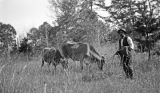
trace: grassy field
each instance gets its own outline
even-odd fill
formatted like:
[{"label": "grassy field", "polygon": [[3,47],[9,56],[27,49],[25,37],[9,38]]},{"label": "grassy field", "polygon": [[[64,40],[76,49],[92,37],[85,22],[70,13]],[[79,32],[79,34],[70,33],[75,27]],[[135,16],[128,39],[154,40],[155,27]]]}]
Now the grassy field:
[{"label": "grassy field", "polygon": [[[113,61],[111,60],[106,62],[104,66],[104,70],[103,71],[99,71],[96,64],[92,64],[90,71],[89,71],[87,67],[85,66],[83,71],[80,71],[80,69],[79,62],[74,62],[70,61],[69,64],[69,68],[65,71],[63,70],[61,65],[58,66],[56,71],[54,74],[54,67],[50,65],[50,73],[46,64],[42,69],[41,66],[41,60],[40,58],[32,59],[33,60],[27,62],[23,57],[13,61],[9,62],[2,58],[1,57],[0,70],[0,93],[160,93],[160,63],[157,57],[153,58],[152,60],[148,62],[147,60],[147,56],[144,52],[144,54],[140,53],[133,53],[133,58],[132,67],[134,71],[134,78],[133,80],[127,79],[125,78],[124,73],[122,68],[119,64],[118,57],[115,57]],[[112,55],[116,50],[115,44],[114,46],[110,44],[96,49],[101,52],[99,53],[103,55],[105,54],[106,60],[109,60]]]}]

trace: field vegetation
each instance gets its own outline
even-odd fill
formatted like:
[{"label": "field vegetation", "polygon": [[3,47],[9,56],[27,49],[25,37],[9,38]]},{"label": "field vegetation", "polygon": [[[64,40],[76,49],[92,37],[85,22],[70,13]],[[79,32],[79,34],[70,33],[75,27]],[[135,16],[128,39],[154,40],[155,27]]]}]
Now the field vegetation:
[{"label": "field vegetation", "polygon": [[[53,14],[53,18],[56,18],[52,25],[44,21],[39,27],[33,27],[27,32],[26,37],[19,39],[16,31],[12,25],[0,22],[0,93],[160,93],[160,58],[159,60],[160,50],[159,44],[160,36],[160,0],[112,0],[110,5],[106,6],[105,1],[107,0],[49,0],[49,8]],[[94,47],[100,55],[104,55],[106,60],[103,71],[99,71],[99,70],[96,64],[92,64],[90,69],[84,65],[84,69],[82,72],[80,69],[80,63],[69,60],[69,65],[68,69],[63,69],[60,64],[55,71],[54,66],[50,66],[49,69],[46,64],[42,69],[41,66],[41,53],[43,48],[48,47],[54,47],[60,50],[62,44],[71,39],[75,42],[84,42],[94,46]],[[132,61],[131,66],[133,70],[134,75],[133,80],[126,78],[123,70],[118,56],[112,56],[118,49],[118,42],[119,37],[117,31],[119,28],[126,30],[127,34],[134,40],[135,48],[132,54]],[[100,10],[103,10],[110,15],[104,17],[97,12]]]},{"label": "field vegetation", "polygon": [[63,69],[61,65],[58,66],[56,71],[54,71],[54,66],[50,66],[50,72],[46,64],[42,69],[41,66],[41,57],[36,58],[32,58],[32,60],[27,61],[25,56],[23,56],[15,60],[11,60],[10,62],[7,62],[6,59],[1,58],[0,75],[0,92],[3,93],[159,93],[160,91],[160,68],[159,70],[160,65],[159,61],[156,57],[148,61],[147,56],[145,53],[133,53],[132,67],[134,70],[134,78],[133,80],[127,79],[126,80],[125,75],[121,66],[120,67],[119,59],[116,55],[113,59],[114,60],[109,60],[114,52],[116,51],[116,44],[109,44],[99,48],[97,46],[97,50],[99,50],[101,54],[106,54],[105,58],[107,60],[104,66],[104,70],[103,71],[99,71],[96,64],[92,64],[90,70],[85,66],[84,70],[80,72],[80,69],[79,62],[73,62],[71,59],[69,62],[69,68],[65,70]]}]

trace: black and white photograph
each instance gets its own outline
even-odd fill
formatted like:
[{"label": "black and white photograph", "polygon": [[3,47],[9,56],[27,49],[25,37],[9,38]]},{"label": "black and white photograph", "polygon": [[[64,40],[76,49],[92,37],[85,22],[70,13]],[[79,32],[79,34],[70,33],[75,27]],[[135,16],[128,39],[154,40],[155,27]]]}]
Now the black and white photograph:
[{"label": "black and white photograph", "polygon": [[160,0],[0,0],[0,93],[160,93]]}]

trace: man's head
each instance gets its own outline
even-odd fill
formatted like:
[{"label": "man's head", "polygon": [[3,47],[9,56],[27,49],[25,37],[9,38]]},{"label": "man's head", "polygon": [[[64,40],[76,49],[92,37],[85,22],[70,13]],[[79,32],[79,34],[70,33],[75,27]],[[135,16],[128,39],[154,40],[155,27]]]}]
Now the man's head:
[{"label": "man's head", "polygon": [[122,29],[120,29],[116,32],[119,32],[117,33],[121,35],[120,36],[124,37],[126,35],[126,31]]}]

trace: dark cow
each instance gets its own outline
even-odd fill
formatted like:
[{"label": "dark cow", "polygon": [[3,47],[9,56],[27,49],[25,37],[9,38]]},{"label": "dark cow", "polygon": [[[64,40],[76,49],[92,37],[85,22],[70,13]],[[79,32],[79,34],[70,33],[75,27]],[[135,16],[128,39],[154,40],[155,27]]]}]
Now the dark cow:
[{"label": "dark cow", "polygon": [[81,69],[82,71],[83,67],[83,63],[84,59],[90,59],[89,63],[91,63],[96,62],[100,70],[103,70],[103,65],[105,62],[104,57],[99,55],[99,53],[95,50],[93,46],[92,46],[87,43],[64,43],[66,44],[62,45],[62,50],[63,56],[67,59],[71,58],[73,61],[80,61]]},{"label": "dark cow", "polygon": [[47,47],[43,49],[42,52],[42,63],[41,67],[43,67],[44,63],[44,62],[48,63],[48,68],[52,62],[52,66],[53,64],[56,70],[56,66],[59,64],[61,64],[64,69],[65,67],[65,70],[68,66],[67,62],[66,62],[58,49],[56,49],[53,47],[51,48]]}]

